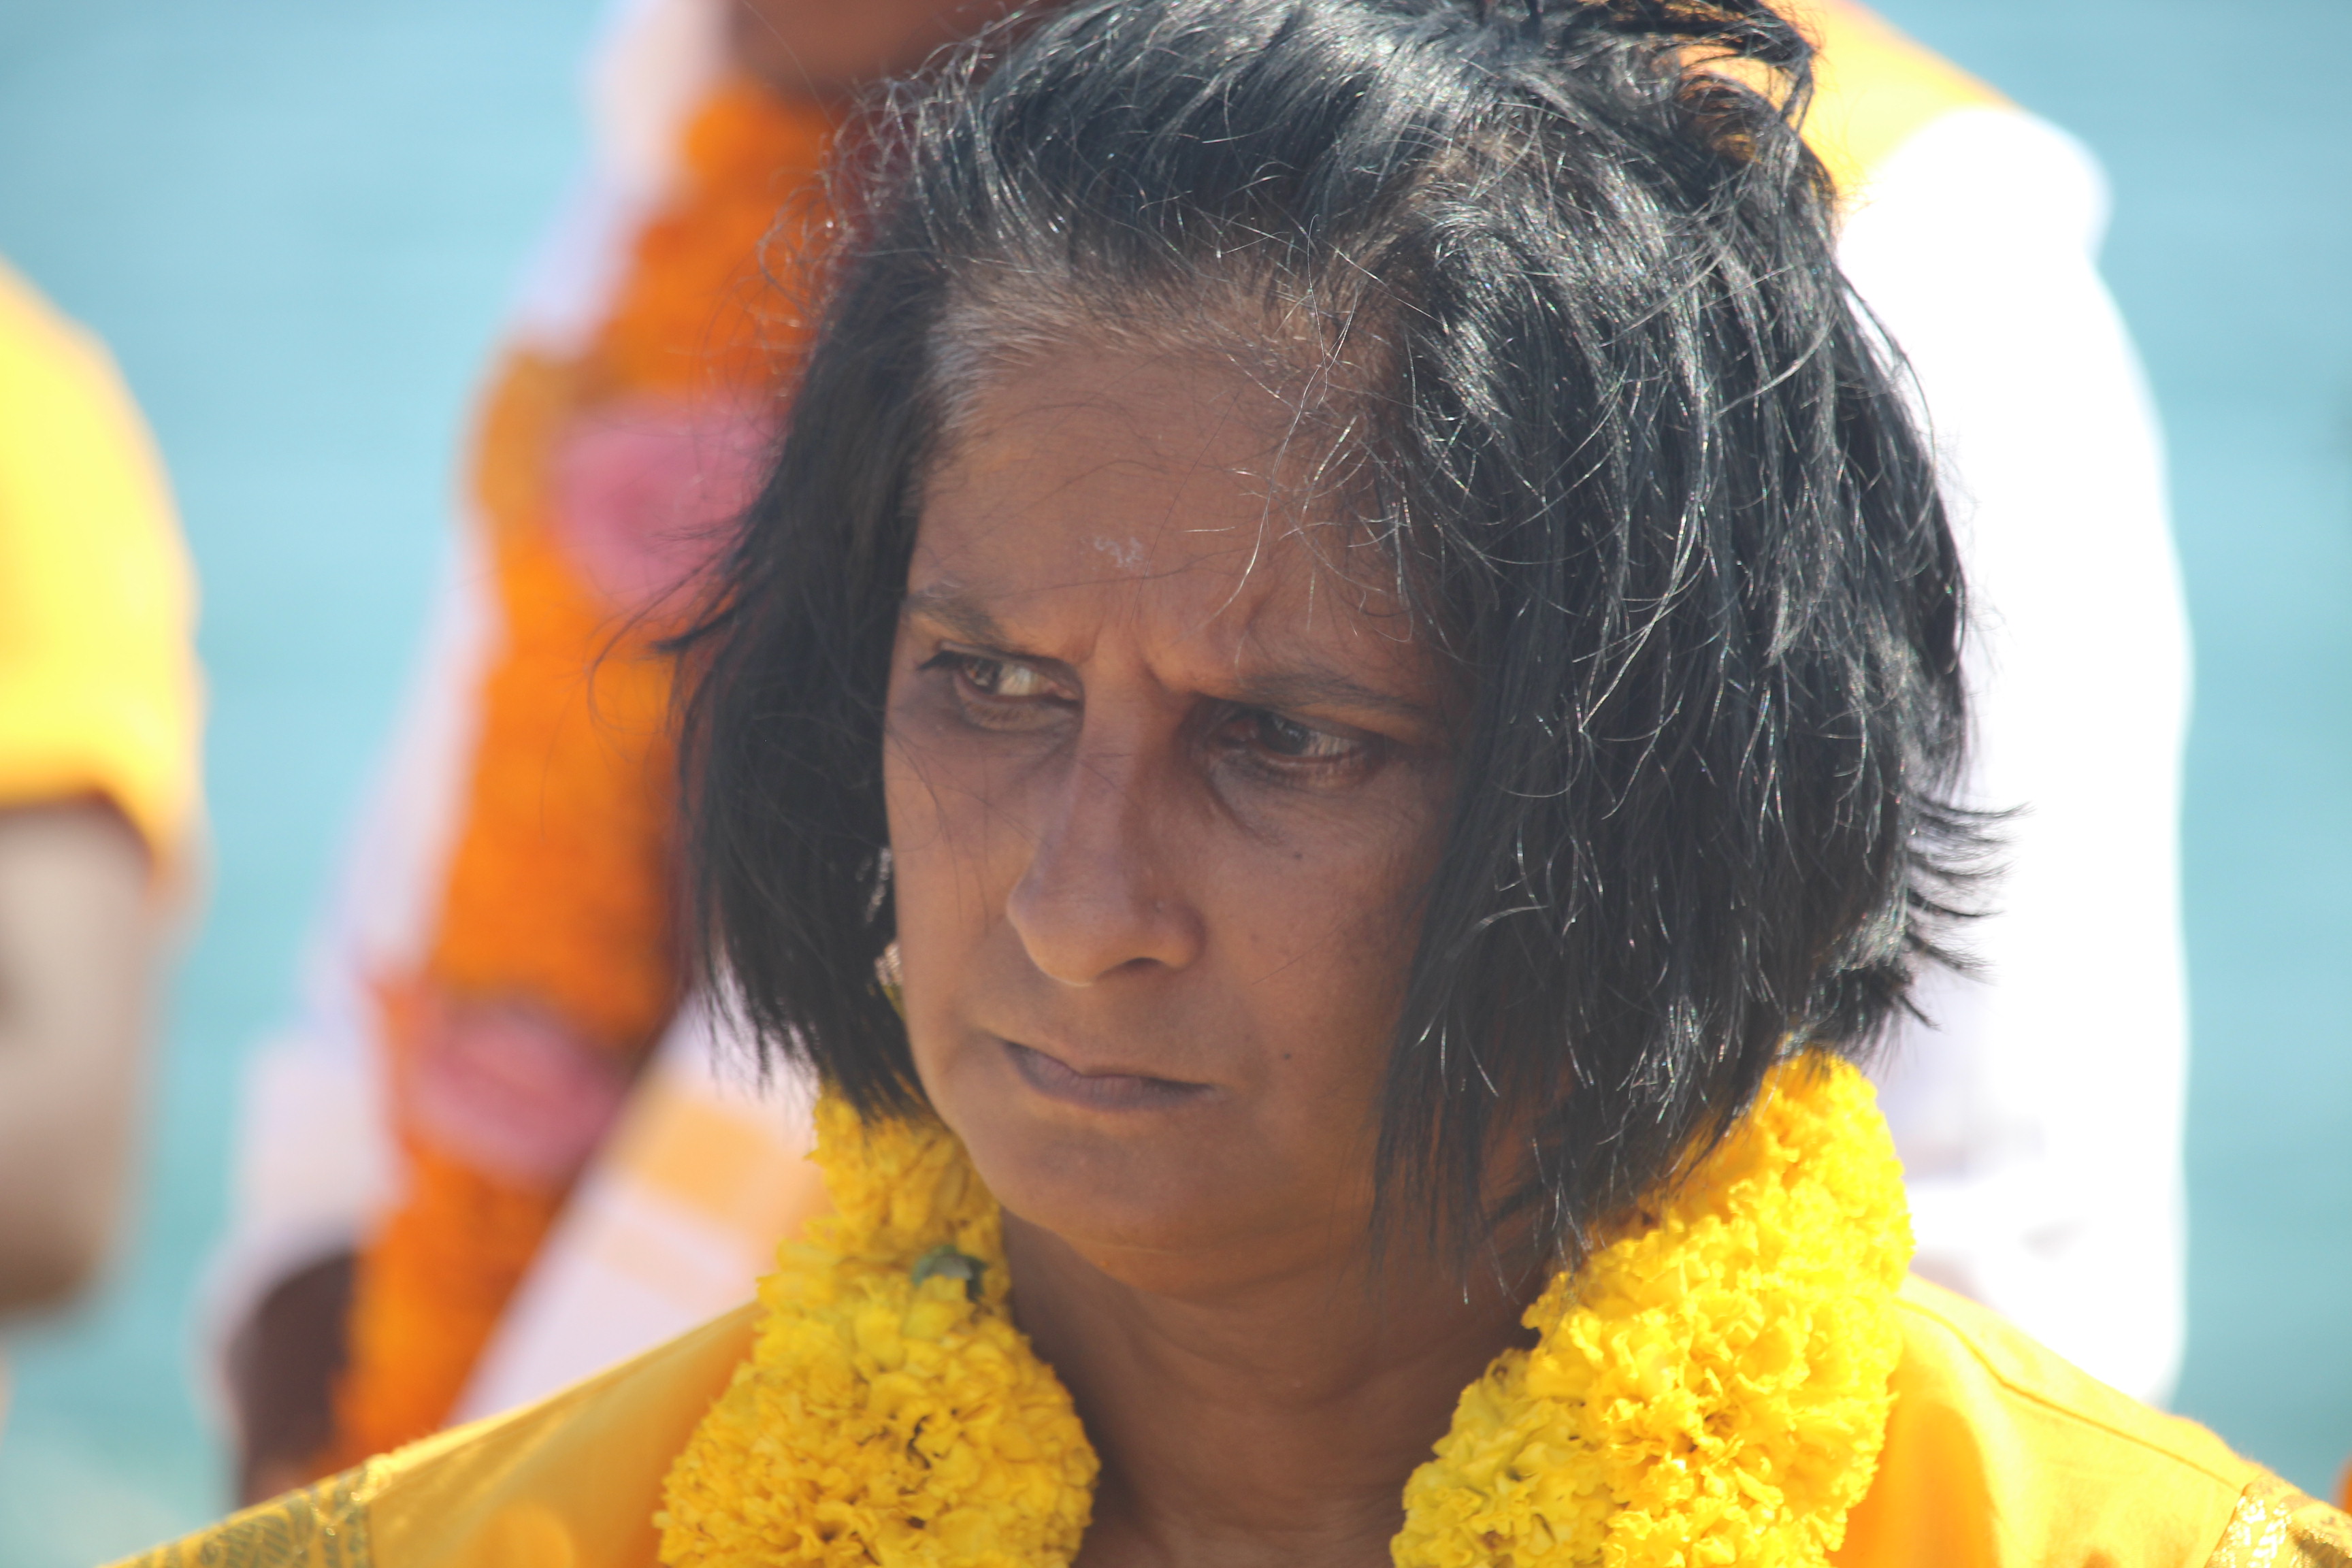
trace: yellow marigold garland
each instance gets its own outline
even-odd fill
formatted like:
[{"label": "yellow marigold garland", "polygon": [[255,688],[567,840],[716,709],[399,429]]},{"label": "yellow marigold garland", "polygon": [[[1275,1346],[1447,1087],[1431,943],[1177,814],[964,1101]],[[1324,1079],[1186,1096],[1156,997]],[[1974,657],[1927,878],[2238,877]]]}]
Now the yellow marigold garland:
[{"label": "yellow marigold garland", "polygon": [[[1673,1193],[1656,1222],[1599,1250],[1576,1275],[1558,1277],[1525,1317],[1539,1344],[1504,1354],[1462,1397],[1451,1430],[1407,1484],[1405,1526],[1391,1546],[1399,1568],[1821,1564],[1843,1538],[1846,1514],[1869,1489],[1885,1435],[1900,1341],[1891,1306],[1912,1249],[1898,1164],[1868,1081],[1847,1063],[1810,1058],[1779,1069],[1756,1111]],[[836,1209],[761,1288],[765,1317],[754,1351],[677,1459],[667,1481],[661,1558],[670,1568],[1058,1567],[1075,1555],[1088,1521],[1097,1461],[1066,1392],[1010,1321],[998,1210],[952,1136],[935,1121],[866,1127],[831,1097],[819,1111],[819,1155]]]},{"label": "yellow marigold garland", "polygon": [[660,1552],[668,1563],[998,1568],[1069,1562],[1088,1523],[1097,1461],[1066,1392],[1010,1321],[999,1210],[952,1136],[935,1121],[863,1126],[846,1105],[829,1096],[818,1107],[818,1152],[835,1213],[809,1226],[809,1241],[786,1244],[760,1296],[766,1313],[754,1350],[674,1465],[666,1483]]},{"label": "yellow marigold garland", "polygon": [[1843,1541],[1846,1515],[1868,1489],[1885,1432],[1900,1341],[1890,1306],[1913,1250],[1898,1163],[1867,1079],[1845,1063],[1809,1058],[1781,1068],[1759,1108],[1671,1199],[1656,1225],[1601,1249],[1574,1278],[1557,1277],[1524,1320],[1542,1336],[1533,1351],[1509,1351],[1464,1396],[1434,1458],[1410,1479],[1396,1563],[1432,1567],[1605,1563],[1612,1567],[1818,1564]]}]

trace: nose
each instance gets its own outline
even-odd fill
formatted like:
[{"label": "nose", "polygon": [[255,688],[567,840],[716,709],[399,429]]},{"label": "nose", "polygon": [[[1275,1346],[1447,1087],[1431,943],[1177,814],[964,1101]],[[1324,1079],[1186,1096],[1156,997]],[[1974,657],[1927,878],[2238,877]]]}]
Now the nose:
[{"label": "nose", "polygon": [[1146,744],[1084,744],[1036,802],[1042,818],[1029,861],[1009,895],[1006,912],[1031,961],[1046,975],[1068,986],[1087,986],[1121,973],[1183,969],[1198,957],[1205,936],[1199,912],[1183,892],[1184,881],[1167,855],[1173,802],[1160,774],[1174,763]]}]

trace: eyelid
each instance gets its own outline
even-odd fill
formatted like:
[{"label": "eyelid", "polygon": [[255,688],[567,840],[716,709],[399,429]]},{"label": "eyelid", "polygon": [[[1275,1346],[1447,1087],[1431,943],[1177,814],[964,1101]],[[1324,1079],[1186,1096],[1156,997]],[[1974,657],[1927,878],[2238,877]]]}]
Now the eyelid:
[{"label": "eyelid", "polygon": [[1265,716],[1331,737],[1360,744],[1369,744],[1382,738],[1374,732],[1336,719],[1308,714],[1270,704],[1237,702],[1230,705],[1229,717]]},{"label": "eyelid", "polygon": [[[941,659],[973,660],[1016,668],[1034,672],[1051,689],[1041,696],[1047,700],[1075,700],[1074,683],[1064,675],[1057,661],[941,639],[933,657],[924,662],[926,668],[935,667]],[[1016,701],[1022,699],[999,699]]]},{"label": "eyelid", "polygon": [[[1050,689],[1034,698],[1005,698],[987,693],[991,701],[1081,701],[1080,689],[1058,660],[941,636],[935,640],[933,655],[923,660],[920,668],[934,668],[950,660],[970,659],[1021,668],[1034,672]],[[1297,710],[1276,701],[1222,699],[1223,713],[1212,727],[1220,728],[1234,720],[1256,716],[1273,717],[1339,742],[1361,754],[1400,743],[1393,736],[1342,720]],[[1294,765],[1318,765],[1313,759],[1292,759]],[[1326,759],[1321,765],[1333,765],[1343,759]]]},{"label": "eyelid", "polygon": [[1235,704],[1230,707],[1219,727],[1271,718],[1309,732],[1317,741],[1329,743],[1336,754],[1318,756],[1295,754],[1264,746],[1254,741],[1241,742],[1250,750],[1265,752],[1261,764],[1296,773],[1339,771],[1367,764],[1384,752],[1385,737],[1329,721],[1312,720],[1266,706]]}]

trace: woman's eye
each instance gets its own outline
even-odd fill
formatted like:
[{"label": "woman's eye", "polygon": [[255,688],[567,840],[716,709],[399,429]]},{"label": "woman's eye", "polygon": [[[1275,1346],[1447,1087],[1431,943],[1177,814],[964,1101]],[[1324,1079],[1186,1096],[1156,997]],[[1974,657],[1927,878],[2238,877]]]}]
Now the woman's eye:
[{"label": "woman's eye", "polygon": [[1007,700],[1029,699],[1051,695],[1051,684],[1043,673],[1033,666],[1017,661],[971,655],[952,655],[959,674],[964,681],[986,696]]},{"label": "woman's eye", "polygon": [[1271,711],[1255,710],[1236,715],[1237,725],[1244,730],[1246,740],[1259,751],[1286,762],[1335,763],[1355,759],[1365,751],[1365,742],[1355,737],[1316,727]]},{"label": "woman's eye", "polygon": [[950,678],[953,696],[968,721],[989,730],[1030,730],[1057,721],[1066,710],[1068,694],[1045,670],[1022,660],[944,648],[922,664],[923,670],[942,672]]}]

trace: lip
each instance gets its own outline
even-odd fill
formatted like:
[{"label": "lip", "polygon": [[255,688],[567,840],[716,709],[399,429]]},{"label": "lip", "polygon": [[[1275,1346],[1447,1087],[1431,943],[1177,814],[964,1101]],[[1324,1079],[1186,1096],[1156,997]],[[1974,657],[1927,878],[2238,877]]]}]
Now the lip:
[{"label": "lip", "polygon": [[1171,1110],[1197,1102],[1213,1092],[1213,1086],[1129,1073],[1082,1071],[1049,1053],[1008,1040],[1000,1040],[1009,1063],[1028,1087],[1045,1098],[1088,1110],[1121,1112]]}]

